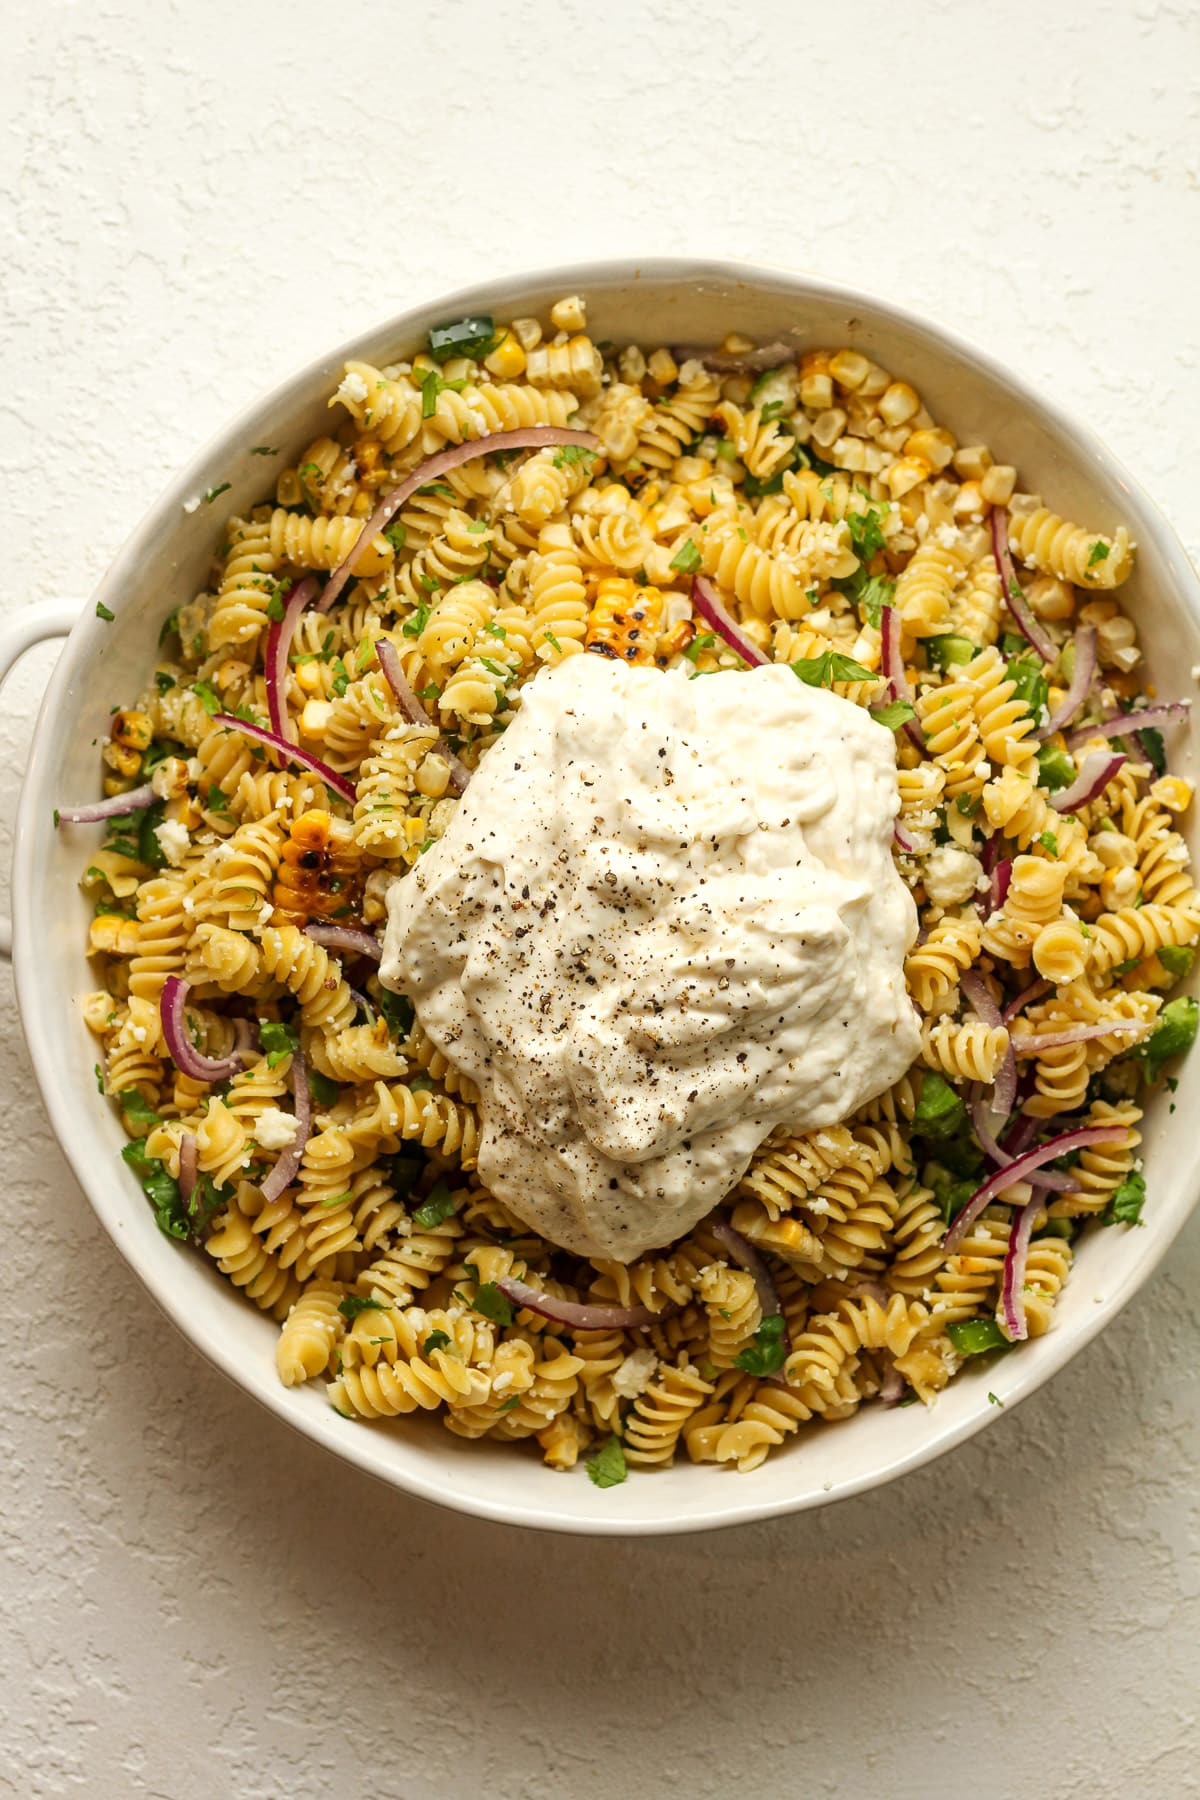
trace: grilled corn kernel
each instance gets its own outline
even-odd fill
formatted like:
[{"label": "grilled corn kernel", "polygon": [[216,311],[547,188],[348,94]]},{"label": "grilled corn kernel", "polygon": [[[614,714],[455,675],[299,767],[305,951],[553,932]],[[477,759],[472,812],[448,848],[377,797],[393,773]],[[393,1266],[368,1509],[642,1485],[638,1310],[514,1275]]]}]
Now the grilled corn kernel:
[{"label": "grilled corn kernel", "polygon": [[912,490],[927,478],[931,471],[927,465],[911,457],[906,456],[897,460],[886,472],[883,478],[894,497],[898,498]]},{"label": "grilled corn kernel", "polygon": [[531,317],[522,317],[512,320],[510,328],[521,346],[527,352],[536,347],[542,340],[542,329],[539,321]]},{"label": "grilled corn kernel", "polygon": [[822,448],[829,448],[843,434],[847,421],[847,415],[843,409],[836,407],[830,407],[821,412],[813,422],[812,429],[812,441]]},{"label": "grilled corn kernel", "polygon": [[1038,617],[1047,620],[1062,620],[1071,617],[1075,607],[1075,596],[1073,587],[1053,576],[1039,575],[1029,582],[1024,591],[1031,608]]},{"label": "grilled corn kernel", "polygon": [[647,367],[644,354],[638,346],[632,345],[621,350],[619,357],[619,368],[622,381],[629,384],[636,384],[644,379]]},{"label": "grilled corn kernel", "polygon": [[1120,867],[1107,870],[1101,879],[1100,886],[1101,898],[1107,910],[1116,911],[1134,905],[1141,888],[1140,876],[1134,867]]},{"label": "grilled corn kernel", "polygon": [[1112,871],[1122,868],[1133,868],[1137,860],[1137,850],[1134,841],[1123,833],[1114,830],[1096,831],[1089,839],[1089,847],[1106,870]]},{"label": "grilled corn kernel", "polygon": [[933,469],[940,472],[950,464],[954,453],[955,441],[951,433],[941,428],[935,427],[914,431],[904,445],[906,455],[926,463]]},{"label": "grilled corn kernel", "polygon": [[446,792],[449,784],[450,766],[446,759],[435,751],[427,753],[418,767],[414,777],[414,785],[418,793],[427,798],[441,798]]},{"label": "grilled corn kernel", "polygon": [[114,914],[106,914],[92,919],[89,929],[89,940],[92,953],[132,956],[138,948],[138,926],[136,920],[126,919]]},{"label": "grilled corn kernel", "polygon": [[579,332],[586,328],[586,303],[580,295],[571,295],[561,299],[552,306],[550,314],[551,321],[557,329],[572,332]]},{"label": "grilled corn kernel", "polygon": [[1015,466],[996,464],[986,470],[981,479],[981,490],[989,505],[998,506],[1007,505],[1015,489],[1016,477]]},{"label": "grilled corn kernel", "polygon": [[110,738],[115,743],[142,753],[149,747],[153,737],[153,724],[148,715],[139,711],[132,710],[119,712],[114,716],[110,730]]},{"label": "grilled corn kernel", "polygon": [[306,736],[319,738],[323,737],[333,710],[329,702],[315,699],[307,701],[300,716],[300,729]]},{"label": "grilled corn kernel", "polygon": [[958,446],[953,458],[953,465],[956,472],[963,481],[979,482],[992,466],[993,460],[990,451],[983,445]]},{"label": "grilled corn kernel", "polygon": [[663,387],[678,379],[679,370],[674,358],[666,348],[660,347],[654,351],[648,359],[647,368],[651,379]]},{"label": "grilled corn kernel", "polygon": [[898,426],[906,423],[916,415],[920,406],[919,396],[911,386],[903,382],[893,382],[880,397],[879,411],[888,426]]},{"label": "grilled corn kernel", "polygon": [[525,371],[527,359],[525,350],[511,329],[504,334],[499,346],[484,359],[484,366],[493,375],[504,380],[514,380]]},{"label": "grilled corn kernel", "polygon": [[103,745],[102,754],[103,761],[120,776],[127,779],[133,777],[140,771],[142,759],[142,751],[114,742]]},{"label": "grilled corn kernel", "polygon": [[1150,794],[1173,813],[1179,814],[1186,811],[1191,802],[1194,790],[1192,784],[1183,778],[1171,774],[1158,779],[1151,785]]},{"label": "grilled corn kernel", "polygon": [[849,349],[843,349],[833,356],[830,363],[830,373],[840,386],[849,391],[855,391],[861,387],[868,374],[870,366],[866,358],[859,353]]}]

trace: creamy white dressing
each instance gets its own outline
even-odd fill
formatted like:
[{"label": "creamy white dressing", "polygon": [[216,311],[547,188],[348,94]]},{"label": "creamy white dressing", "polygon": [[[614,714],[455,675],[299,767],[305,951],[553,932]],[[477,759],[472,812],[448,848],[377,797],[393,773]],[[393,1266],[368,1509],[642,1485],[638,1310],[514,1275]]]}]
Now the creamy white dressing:
[{"label": "creamy white dressing", "polygon": [[891,860],[892,822],[898,809],[894,737],[862,709],[775,666],[694,679],[578,654],[524,688],[521,711],[475,773],[446,833],[390,891],[381,979],[409,995],[429,1036],[480,1088],[479,1177],[524,1221],[567,1250],[626,1261],[680,1236],[730,1190],[767,1134],[780,1123],[799,1129],[836,1123],[901,1076],[918,1053],[918,1029],[903,977],[903,960],[916,935],[916,909]]}]

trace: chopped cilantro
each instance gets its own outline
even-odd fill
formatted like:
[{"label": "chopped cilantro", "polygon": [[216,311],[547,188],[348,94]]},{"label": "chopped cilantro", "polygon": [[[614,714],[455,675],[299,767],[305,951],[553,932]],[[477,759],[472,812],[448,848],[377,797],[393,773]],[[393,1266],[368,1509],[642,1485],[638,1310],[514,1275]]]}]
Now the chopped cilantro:
[{"label": "chopped cilantro", "polygon": [[397,553],[405,547],[407,532],[406,526],[402,522],[398,521],[385,528],[383,535]]},{"label": "chopped cilantro", "polygon": [[701,556],[693,541],[689,536],[671,561],[670,567],[683,573],[693,573],[701,567]]},{"label": "chopped cilantro", "polygon": [[992,1350],[1009,1347],[1009,1342],[994,1319],[983,1318],[951,1322],[947,1327],[947,1334],[954,1348],[964,1356],[983,1354]]},{"label": "chopped cilantro", "polygon": [[980,796],[961,792],[956,798],[956,809],[961,816],[968,818],[973,817],[979,810],[981,803]]},{"label": "chopped cilantro", "polygon": [[206,681],[199,681],[192,684],[192,691],[200,701],[206,712],[211,716],[215,716],[223,710],[221,698],[210,682]]},{"label": "chopped cilantro", "polygon": [[313,1098],[319,1105],[326,1107],[336,1104],[341,1090],[339,1084],[310,1067],[308,1071],[308,1081]]},{"label": "chopped cilantro", "polygon": [[167,1235],[182,1241],[190,1235],[192,1225],[177,1182],[170,1174],[161,1160],[146,1156],[141,1139],[126,1143],[120,1153],[123,1161],[133,1170],[153,1208],[158,1227]]},{"label": "chopped cilantro", "polygon": [[422,1231],[431,1231],[457,1211],[457,1203],[446,1181],[438,1181],[426,1199],[413,1213],[413,1223]]},{"label": "chopped cilantro", "polygon": [[338,656],[333,659],[331,666],[334,671],[334,677],[331,683],[331,691],[335,697],[344,697],[351,678],[342,657]]},{"label": "chopped cilantro", "polygon": [[1054,858],[1058,858],[1058,841],[1056,836],[1052,831],[1046,830],[1039,835],[1036,841]]},{"label": "chopped cilantro", "polygon": [[1162,731],[1153,727],[1147,727],[1134,732],[1138,742],[1159,777],[1166,773],[1166,761],[1165,746]]},{"label": "chopped cilantro", "polygon": [[95,609],[96,616],[106,622],[112,622],[115,618],[115,613],[111,610],[101,601],[97,601]]},{"label": "chopped cilantro", "polygon": [[498,1413],[503,1414],[512,1410],[519,1404],[520,1396],[514,1395],[502,1402],[497,1409]]},{"label": "chopped cilantro", "polygon": [[512,1325],[515,1315],[512,1304],[494,1282],[486,1282],[478,1285],[474,1300],[470,1303],[473,1309],[497,1325],[504,1327]]},{"label": "chopped cilantro", "polygon": [[158,642],[160,647],[170,635],[177,630],[178,609],[174,609],[166,617],[160,630]]},{"label": "chopped cilantro", "polygon": [[407,997],[381,986],[379,996],[379,1007],[390,1034],[395,1037],[404,1037],[411,1031],[415,1016],[412,1004]]},{"label": "chopped cilantro", "polygon": [[939,1162],[926,1163],[921,1177],[932,1191],[943,1221],[948,1225],[971,1197],[978,1184],[974,1179],[957,1176]]},{"label": "chopped cilantro", "polygon": [[743,478],[743,489],[747,498],[763,497],[782,491],[784,469],[779,469],[771,477],[761,478],[748,474]]},{"label": "chopped cilantro", "polygon": [[266,613],[267,618],[273,622],[278,622],[283,619],[285,609],[282,591],[277,585],[268,602]]},{"label": "chopped cilantro", "polygon": [[[895,730],[916,716],[915,707],[907,700],[894,700],[879,707],[870,709],[871,717],[878,723],[890,729]],[[959,797],[960,801],[968,797],[964,795]]]},{"label": "chopped cilantro", "polygon": [[446,325],[432,328],[429,333],[429,353],[436,363],[442,364],[456,357],[468,357],[477,360],[491,353],[500,341],[493,318],[487,315],[469,315]]},{"label": "chopped cilantro", "polygon": [[507,639],[507,631],[504,626],[493,620],[488,622],[484,628],[486,633],[495,637],[499,640],[504,641]]},{"label": "chopped cilantro", "polygon": [[155,675],[155,683],[160,694],[164,694],[177,685],[176,678],[168,672],[163,670],[156,670]]},{"label": "chopped cilantro", "polygon": [[505,683],[511,678],[512,671],[505,667],[496,663],[493,659],[485,656],[480,656],[479,661],[482,667]]},{"label": "chopped cilantro", "polygon": [[280,1021],[259,1020],[260,1046],[265,1051],[268,1067],[273,1069],[288,1056],[297,1053],[300,1047],[299,1034]]},{"label": "chopped cilantro", "polygon": [[774,400],[760,407],[760,419],[764,424],[778,420],[784,410],[784,400]]},{"label": "chopped cilantro", "polygon": [[250,447],[249,454],[256,456],[274,456],[280,453],[279,447],[261,446]]},{"label": "chopped cilantro", "polygon": [[166,857],[156,835],[157,827],[163,823],[166,809],[165,802],[158,801],[140,813],[137,830],[138,860],[151,868],[162,868],[166,866]]},{"label": "chopped cilantro", "polygon": [[585,446],[571,444],[560,447],[553,459],[553,465],[559,468],[576,465],[586,458],[589,462],[595,458],[597,452]]},{"label": "chopped cilantro", "polygon": [[994,1393],[989,1391],[987,1397],[990,1404],[1003,1408],[1004,1402]]},{"label": "chopped cilantro", "polygon": [[862,513],[847,511],[846,520],[853,549],[860,562],[865,563],[877,552],[885,547],[885,540],[880,523],[882,514],[873,507]]},{"label": "chopped cilantro", "polygon": [[429,1334],[423,1342],[421,1348],[421,1355],[427,1359],[436,1349],[443,1349],[452,1343],[448,1333],[439,1329]]},{"label": "chopped cilantro", "polygon": [[764,1318],[755,1334],[753,1342],[741,1351],[734,1359],[737,1366],[756,1376],[764,1376],[775,1373],[782,1367],[787,1354],[784,1318],[780,1313]]},{"label": "chopped cilantro", "polygon": [[962,1122],[965,1112],[964,1104],[957,1092],[940,1074],[931,1071],[925,1073],[920,1096],[912,1121],[914,1131],[920,1135],[936,1138],[952,1137]]},{"label": "chopped cilantro", "polygon": [[561,654],[562,646],[553,631],[547,627],[544,631],[544,641],[549,643],[553,649]]},{"label": "chopped cilantro", "polygon": [[717,641],[716,634],[711,631],[699,633],[685,649],[683,653],[687,660],[695,664],[702,652],[713,647]]},{"label": "chopped cilantro", "polygon": [[389,1310],[387,1304],[373,1297],[363,1297],[355,1295],[348,1295],[339,1302],[338,1311],[346,1320],[352,1320],[369,1310]]},{"label": "chopped cilantro", "polygon": [[216,783],[210,783],[206,803],[206,809],[210,812],[216,814],[228,814],[230,810],[228,799]]},{"label": "chopped cilantro", "polygon": [[620,1439],[613,1435],[588,1459],[586,1464],[588,1475],[593,1484],[602,1489],[622,1484],[627,1478],[627,1466],[624,1451]]},{"label": "chopped cilantro", "polygon": [[1093,543],[1088,557],[1087,568],[1089,570],[1099,563],[1104,562],[1108,558],[1110,551],[1110,546],[1101,540],[1097,540]]},{"label": "chopped cilantro", "polygon": [[848,682],[860,680],[876,680],[875,674],[840,651],[828,650],[813,658],[801,659],[790,665],[794,673],[808,685],[829,687],[835,682]]},{"label": "chopped cilantro", "polygon": [[1146,1183],[1143,1175],[1132,1170],[1115,1190],[1101,1218],[1102,1225],[1110,1225],[1118,1223],[1134,1225],[1140,1223],[1142,1210],[1146,1196]]},{"label": "chopped cilantro", "polygon": [[419,637],[427,625],[431,611],[430,605],[426,602],[420,602],[413,613],[403,622],[401,629],[404,636],[411,638]]},{"label": "chopped cilantro", "polygon": [[210,504],[223,493],[229,490],[232,485],[228,481],[207,489],[203,497],[206,504]]},{"label": "chopped cilantro", "polygon": [[148,1129],[161,1122],[161,1116],[144,1097],[138,1088],[132,1087],[121,1091],[115,1096],[127,1118],[135,1125],[144,1126]]}]

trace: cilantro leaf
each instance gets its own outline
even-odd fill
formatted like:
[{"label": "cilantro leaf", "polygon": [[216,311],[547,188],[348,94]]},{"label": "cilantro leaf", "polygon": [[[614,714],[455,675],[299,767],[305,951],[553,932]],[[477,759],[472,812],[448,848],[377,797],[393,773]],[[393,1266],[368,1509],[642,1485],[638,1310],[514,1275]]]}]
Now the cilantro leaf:
[{"label": "cilantro leaf", "polygon": [[414,1008],[407,996],[392,991],[381,984],[378,998],[380,1010],[390,1034],[394,1037],[405,1037],[411,1032],[415,1018]]},{"label": "cilantro leaf", "polygon": [[300,1047],[299,1034],[281,1021],[259,1020],[260,1045],[265,1052],[268,1068],[274,1068],[288,1056],[297,1053]]},{"label": "cilantro leaf", "polygon": [[693,541],[689,536],[672,560],[669,567],[684,573],[695,573],[701,566],[701,556]]},{"label": "cilantro leaf", "polygon": [[1089,570],[1097,564],[1106,561],[1110,553],[1110,546],[1098,539],[1091,548],[1086,566]]},{"label": "cilantro leaf", "polygon": [[231,483],[227,481],[206,490],[203,497],[206,504],[211,504],[223,493],[230,489]]},{"label": "cilantro leaf", "polygon": [[575,465],[586,459],[590,462],[598,453],[588,447],[572,444],[562,446],[553,457],[553,466],[560,468]]},{"label": "cilantro leaf", "polygon": [[494,1282],[487,1282],[478,1285],[475,1299],[469,1304],[477,1311],[494,1323],[503,1327],[512,1325],[515,1315],[512,1304]]},{"label": "cilantro leaf", "polygon": [[885,547],[885,540],[881,527],[882,514],[874,507],[862,513],[847,511],[846,520],[853,549],[860,562],[865,563],[878,551]]},{"label": "cilantro leaf", "polygon": [[352,1320],[369,1310],[390,1310],[386,1303],[372,1297],[363,1297],[356,1295],[348,1295],[339,1302],[338,1311],[346,1320]]},{"label": "cilantro leaf", "polygon": [[421,1345],[421,1355],[427,1359],[435,1349],[443,1349],[451,1344],[451,1338],[445,1331],[438,1329],[429,1334]]},{"label": "cilantro leaf", "polygon": [[835,682],[848,682],[861,680],[872,681],[878,679],[873,671],[865,668],[844,653],[834,650],[828,650],[813,658],[801,659],[790,665],[794,673],[806,684],[818,687],[830,687]]},{"label": "cilantro leaf", "polygon": [[96,616],[105,622],[112,622],[115,618],[116,614],[101,601],[97,601],[95,608]]},{"label": "cilantro leaf", "polygon": [[148,1129],[161,1122],[161,1116],[144,1097],[138,1088],[133,1087],[118,1091],[116,1097],[127,1118],[135,1125],[144,1126]]},{"label": "cilantro leaf", "polygon": [[438,1181],[422,1204],[413,1212],[413,1223],[423,1231],[432,1230],[457,1211],[457,1203],[446,1182]]},{"label": "cilantro leaf", "polygon": [[745,1347],[734,1359],[737,1366],[756,1376],[764,1376],[775,1373],[783,1366],[787,1353],[784,1318],[780,1313],[764,1318],[755,1335],[753,1343]]},{"label": "cilantro leaf", "polygon": [[1157,775],[1162,777],[1166,772],[1166,759],[1164,739],[1161,730],[1153,727],[1146,727],[1135,732],[1135,736],[1145,755],[1152,765]]},{"label": "cilantro leaf", "polygon": [[1132,1170],[1115,1190],[1101,1218],[1101,1223],[1106,1226],[1118,1223],[1134,1225],[1139,1223],[1146,1196],[1146,1184],[1143,1174]]},{"label": "cilantro leaf", "polygon": [[932,1191],[943,1221],[948,1225],[972,1196],[978,1184],[973,1178],[957,1176],[939,1162],[931,1162],[926,1164],[922,1172],[922,1180]]},{"label": "cilantro leaf", "polygon": [[192,684],[192,691],[200,701],[205,710],[210,716],[214,716],[223,710],[222,699],[209,681],[199,681]]},{"label": "cilantro leaf", "polygon": [[427,626],[432,608],[427,602],[420,602],[412,614],[402,623],[401,630],[403,635],[410,638],[418,638]]},{"label": "cilantro leaf", "polygon": [[907,700],[895,700],[879,707],[870,709],[871,717],[878,723],[894,731],[908,721],[916,717],[915,707]]},{"label": "cilantro leaf", "polygon": [[308,1071],[308,1081],[313,1098],[320,1106],[327,1107],[336,1104],[341,1091],[339,1084],[309,1066]]},{"label": "cilantro leaf", "polygon": [[613,1435],[588,1459],[586,1465],[589,1478],[598,1487],[603,1489],[622,1484],[626,1480],[628,1471],[624,1451],[620,1439]]}]

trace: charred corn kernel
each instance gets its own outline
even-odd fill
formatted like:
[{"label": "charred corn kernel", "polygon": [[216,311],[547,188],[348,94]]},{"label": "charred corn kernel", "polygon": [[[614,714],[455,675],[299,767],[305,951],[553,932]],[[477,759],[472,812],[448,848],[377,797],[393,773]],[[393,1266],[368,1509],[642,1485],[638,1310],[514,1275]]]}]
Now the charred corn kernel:
[{"label": "charred corn kernel", "polygon": [[[851,437],[838,437],[831,447],[831,458],[838,467],[853,473],[866,472],[877,466],[871,463],[871,447],[865,444],[862,439]],[[815,424],[812,441],[817,442]]]},{"label": "charred corn kernel", "polygon": [[970,518],[982,512],[985,504],[977,480],[967,480],[962,482],[956,493],[952,504],[955,516],[959,518]]},{"label": "charred corn kernel", "polygon": [[446,792],[449,784],[450,764],[446,759],[435,751],[430,751],[423,759],[416,771],[414,778],[414,785],[418,793],[427,798],[441,798]]},{"label": "charred corn kernel", "polygon": [[953,458],[953,465],[956,472],[963,481],[980,482],[985,474],[993,466],[993,459],[989,450],[983,445],[958,446]]},{"label": "charred corn kernel", "polygon": [[926,480],[931,472],[929,466],[908,455],[897,460],[885,473],[883,478],[893,496],[898,498],[906,494]]},{"label": "charred corn kernel", "polygon": [[933,428],[914,431],[904,445],[905,454],[917,460],[927,463],[931,469],[941,472],[951,463],[955,447],[955,441],[951,433],[941,428]]},{"label": "charred corn kernel", "polygon": [[1170,811],[1177,814],[1186,811],[1191,802],[1194,790],[1191,783],[1185,779],[1174,775],[1167,775],[1156,780],[1150,787],[1150,794]]},{"label": "charred corn kernel", "polygon": [[512,320],[510,329],[523,349],[528,352],[540,344],[542,337],[542,329],[539,321],[531,317],[522,317]]},{"label": "charred corn kernel", "polygon": [[580,295],[571,295],[561,299],[552,306],[550,315],[551,321],[557,329],[572,332],[580,332],[586,328],[586,303]]},{"label": "charred corn kernel", "polygon": [[328,701],[312,699],[306,702],[300,717],[300,729],[305,735],[318,738],[323,737],[333,710],[331,705]]},{"label": "charred corn kernel", "polygon": [[138,948],[138,928],[136,920],[122,918],[114,913],[93,918],[89,928],[89,940],[92,953],[132,956]]},{"label": "charred corn kernel", "polygon": [[148,715],[143,712],[132,710],[119,712],[114,716],[110,730],[110,737],[113,742],[142,753],[149,747],[153,737],[153,724]]},{"label": "charred corn kernel", "polygon": [[506,331],[499,345],[484,359],[484,366],[492,375],[505,380],[514,380],[525,371],[527,359],[525,351],[512,330]]},{"label": "charred corn kernel", "polygon": [[870,366],[866,358],[858,352],[848,349],[843,349],[834,354],[830,362],[830,373],[841,387],[850,391],[855,391],[861,387],[867,376]]},{"label": "charred corn kernel", "polygon": [[1075,606],[1075,594],[1071,586],[1055,577],[1046,575],[1038,575],[1024,587],[1025,595],[1034,613],[1040,618],[1047,620],[1064,620],[1073,614]]},{"label": "charred corn kernel", "polygon": [[879,412],[888,426],[898,426],[906,423],[916,415],[920,406],[919,396],[909,384],[902,382],[893,382],[880,397]]},{"label": "charred corn kernel", "polygon": [[821,412],[812,423],[812,441],[822,448],[829,448],[843,434],[847,421],[847,416],[844,410],[838,407],[830,407]]},{"label": "charred corn kernel", "polygon": [[124,779],[128,779],[134,776],[141,770],[142,752],[119,743],[109,742],[103,746],[102,757],[105,763]]},{"label": "charred corn kernel", "polygon": [[986,470],[981,479],[981,490],[989,505],[998,506],[1007,505],[1015,489],[1016,477],[1015,466],[996,464]]},{"label": "charred corn kernel", "polygon": [[632,664],[652,665],[655,660],[657,630],[663,614],[663,596],[656,587],[639,587],[631,580],[621,577],[602,577],[598,583],[588,622],[585,650]]},{"label": "charred corn kernel", "polygon": [[1134,867],[1137,860],[1137,846],[1131,838],[1116,830],[1099,830],[1089,838],[1089,847],[1106,870]]},{"label": "charred corn kernel", "polygon": [[1105,908],[1110,911],[1116,911],[1133,906],[1140,892],[1141,885],[1140,876],[1134,867],[1119,867],[1107,869],[1100,883],[1100,894]]},{"label": "charred corn kernel", "polygon": [[679,621],[662,634],[656,643],[654,660],[659,666],[666,667],[673,657],[682,653],[693,641],[696,634],[694,625],[689,618]]},{"label": "charred corn kernel", "polygon": [[825,352],[809,352],[801,357],[799,391],[802,405],[815,411],[821,411],[829,408],[833,402],[833,380],[830,370],[831,357]]},{"label": "charred corn kernel", "polygon": [[308,920],[341,917],[357,912],[362,885],[362,854],[354,840],[352,822],[333,818],[327,810],[315,807],[295,818],[282,852],[272,894],[277,920],[303,925]]}]

